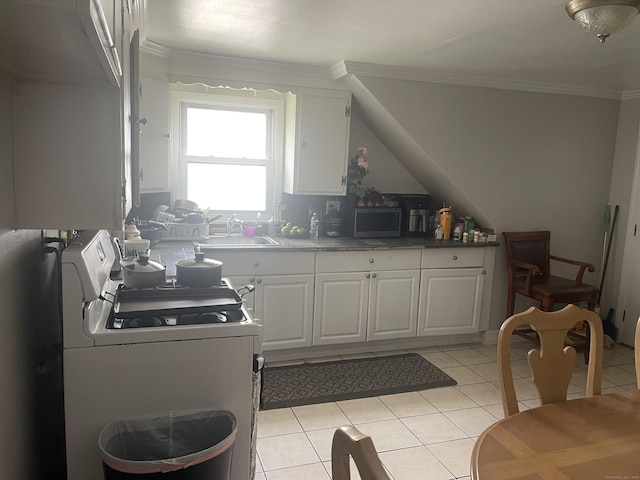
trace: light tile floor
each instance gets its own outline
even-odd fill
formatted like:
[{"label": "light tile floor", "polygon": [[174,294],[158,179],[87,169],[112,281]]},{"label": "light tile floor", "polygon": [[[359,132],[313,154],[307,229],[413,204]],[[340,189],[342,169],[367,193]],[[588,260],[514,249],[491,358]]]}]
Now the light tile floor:
[{"label": "light tile floor", "polygon": [[[475,441],[484,429],[503,417],[496,362],[496,347],[476,343],[414,350],[458,381],[457,386],[369,398],[263,411],[259,412],[257,449],[258,453],[256,480],[329,480],[331,476],[330,446],[334,431],[339,426],[351,424],[370,436],[389,475],[394,480],[412,480],[425,478],[431,480],[469,479],[470,456]],[[606,393],[637,388],[636,383],[633,349],[619,345],[604,351],[602,392]],[[513,344],[514,377],[521,410],[538,405],[537,392],[530,379],[526,355],[532,344],[524,342]],[[582,354],[578,354],[568,398],[583,397],[587,373]],[[352,479],[361,479],[352,464]]]}]

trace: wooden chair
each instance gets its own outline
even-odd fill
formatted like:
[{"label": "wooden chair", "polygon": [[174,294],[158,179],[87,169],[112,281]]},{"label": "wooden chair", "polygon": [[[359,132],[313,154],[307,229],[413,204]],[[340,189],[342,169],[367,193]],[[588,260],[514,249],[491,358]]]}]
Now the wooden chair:
[{"label": "wooden chair", "polygon": [[576,354],[575,347],[565,345],[566,332],[578,323],[587,322],[591,331],[590,340],[590,353],[587,374],[586,396],[600,395],[603,348],[603,336],[602,321],[596,313],[574,305],[567,305],[561,310],[553,312],[544,312],[535,307],[509,317],[501,326],[498,339],[497,358],[504,413],[505,418],[519,412],[511,367],[511,343],[514,330],[523,325],[528,325],[536,331],[540,340],[540,349],[534,348],[528,352],[528,361],[533,374],[533,381],[536,386],[540,396],[541,405],[566,400],[568,388],[572,375]]},{"label": "wooden chair", "polygon": [[[555,304],[564,303],[577,303],[586,302],[589,309],[593,310],[597,305],[599,297],[599,288],[582,282],[585,271],[594,272],[595,268],[592,264],[550,255],[550,231],[531,231],[529,232],[502,232],[506,248],[508,275],[507,318],[514,314],[516,293],[531,298],[539,302],[541,311],[552,311]],[[578,271],[574,280],[551,275],[551,260],[578,266]],[[577,350],[585,352],[585,363],[588,358],[588,331],[579,328],[570,331],[568,337],[578,341]],[[533,342],[538,344],[537,336],[527,329],[513,332]]]},{"label": "wooden chair", "polygon": [[349,460],[352,456],[358,469],[360,476],[363,480],[390,480],[380,460],[376,451],[371,437],[364,435],[356,428],[350,425],[338,428],[334,433],[332,444],[331,456],[332,464],[332,480],[350,480],[350,464]]}]

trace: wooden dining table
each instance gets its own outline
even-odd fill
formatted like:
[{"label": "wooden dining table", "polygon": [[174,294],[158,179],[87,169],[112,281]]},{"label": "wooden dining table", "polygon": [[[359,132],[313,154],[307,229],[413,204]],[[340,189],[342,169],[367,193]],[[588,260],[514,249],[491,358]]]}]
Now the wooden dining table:
[{"label": "wooden dining table", "polygon": [[476,441],[471,457],[471,479],[476,480],[538,479],[553,480],[559,479],[592,480],[640,480],[640,389],[565,401],[523,411],[501,420],[487,428]]}]

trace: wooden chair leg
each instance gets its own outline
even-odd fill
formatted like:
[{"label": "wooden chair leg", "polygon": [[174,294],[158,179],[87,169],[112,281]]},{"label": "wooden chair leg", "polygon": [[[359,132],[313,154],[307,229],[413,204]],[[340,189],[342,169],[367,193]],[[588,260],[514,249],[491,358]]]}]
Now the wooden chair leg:
[{"label": "wooden chair leg", "polygon": [[511,289],[513,288],[509,287],[508,290],[507,312],[506,318],[507,318],[511,317],[514,313],[515,303],[515,292]]}]

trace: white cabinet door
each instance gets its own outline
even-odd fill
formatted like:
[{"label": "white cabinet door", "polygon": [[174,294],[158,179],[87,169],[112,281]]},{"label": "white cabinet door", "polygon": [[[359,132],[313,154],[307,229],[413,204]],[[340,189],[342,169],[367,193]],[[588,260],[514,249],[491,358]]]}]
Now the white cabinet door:
[{"label": "white cabinet door", "polygon": [[16,82],[12,90],[14,176],[17,228],[79,229],[98,229],[121,230],[125,215],[123,204],[124,171],[122,109],[120,90],[116,88],[99,88],[32,82]]},{"label": "white cabinet door", "polygon": [[403,271],[383,271],[371,273],[371,282],[369,300],[367,331],[367,340],[380,340],[398,338],[415,337],[417,332],[417,320],[420,274],[420,270],[413,270]]},{"label": "white cabinet door", "polygon": [[313,321],[313,345],[321,345],[358,342],[366,341],[366,331],[370,278],[363,272],[355,273],[328,273],[316,275],[314,314]]},{"label": "white cabinet door", "polygon": [[169,83],[161,80],[140,76],[141,85],[140,116],[148,122],[140,128],[140,186],[142,191],[164,191],[169,190]]},{"label": "white cabinet door", "polygon": [[343,97],[318,96],[298,93],[295,97],[295,133],[289,130],[286,153],[284,188],[285,192],[295,194],[342,195],[346,194],[346,182],[350,117],[350,94]]},{"label": "white cabinet door", "polygon": [[449,269],[424,269],[421,274],[420,297],[418,317],[418,335],[424,336],[474,333],[478,332],[485,272],[482,268],[451,268]]},{"label": "white cabinet door", "polygon": [[263,347],[264,351],[273,349],[307,347],[312,345],[313,293],[314,278],[312,274],[301,275],[263,276],[256,278],[254,317],[264,328]]}]

